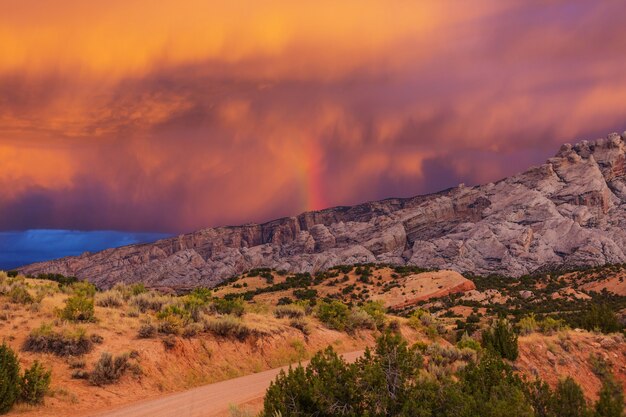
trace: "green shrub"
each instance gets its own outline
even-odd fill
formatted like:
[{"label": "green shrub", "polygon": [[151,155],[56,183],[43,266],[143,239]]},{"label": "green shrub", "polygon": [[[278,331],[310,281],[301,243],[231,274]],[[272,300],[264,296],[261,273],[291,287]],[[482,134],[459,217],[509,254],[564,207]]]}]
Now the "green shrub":
[{"label": "green shrub", "polygon": [[16,354],[10,347],[3,343],[0,347],[0,414],[4,414],[10,410],[18,399],[19,395],[20,371],[20,366]]},{"label": "green shrub", "polygon": [[190,297],[194,297],[206,303],[210,302],[212,298],[212,294],[211,290],[205,287],[196,287],[189,295]]},{"label": "green shrub", "polygon": [[96,293],[96,287],[92,284],[86,281],[80,281],[72,284],[72,290],[75,295],[82,296],[88,298],[93,298]]},{"label": "green shrub", "polygon": [[355,308],[351,310],[346,323],[346,331],[352,331],[360,329],[376,329],[376,324],[374,320],[367,312],[360,308]]},{"label": "green shrub", "polygon": [[140,312],[144,313],[150,310],[155,312],[159,312],[170,301],[169,297],[161,296],[152,292],[148,292],[146,293],[141,293],[131,298],[130,303],[136,307]]},{"label": "green shrub", "polygon": [[51,371],[46,369],[36,360],[31,367],[25,371],[20,383],[20,401],[24,402],[31,405],[38,405],[43,404],[45,394],[48,392],[51,379]]},{"label": "green shrub", "polygon": [[409,326],[417,330],[418,330],[424,327],[429,327],[435,323],[436,319],[427,311],[420,308],[414,311],[408,318],[408,322]]},{"label": "green shrub", "polygon": [[80,321],[84,322],[93,321],[95,320],[94,305],[94,298],[86,296],[79,293],[79,294],[69,297],[66,301],[65,307],[59,312],[60,319],[76,322]]},{"label": "green shrub", "polygon": [[550,335],[562,330],[566,328],[566,325],[564,321],[559,319],[555,319],[551,317],[546,317],[538,323],[542,333]]},{"label": "green shrub", "polygon": [[210,292],[205,296],[200,293],[195,292],[188,295],[183,298],[183,307],[186,312],[191,320],[195,321],[199,321],[201,313],[206,313],[211,305],[209,297],[210,297]]},{"label": "green shrub", "polygon": [[304,308],[294,304],[290,304],[286,305],[282,305],[278,306],[274,309],[274,316],[278,318],[285,318],[283,317],[292,318],[299,318],[305,316],[305,312]]},{"label": "green shrub", "polygon": [[162,334],[171,335],[179,335],[182,329],[185,324],[180,317],[174,315],[170,315],[159,319],[158,327],[158,332]]},{"label": "green shrub", "polygon": [[458,349],[471,349],[475,351],[479,351],[481,350],[481,346],[479,342],[475,339],[466,334],[463,334],[463,335],[456,345]]},{"label": "green shrub", "polygon": [[99,360],[95,365],[94,370],[90,373],[89,378],[90,384],[98,386],[108,385],[117,382],[128,368],[129,368],[128,355],[124,354],[114,357],[109,352],[103,352]]},{"label": "green shrub", "polygon": [[166,350],[170,350],[176,347],[177,342],[177,338],[172,334],[168,334],[170,335],[165,336],[162,340],[163,345]]},{"label": "green shrub", "polygon": [[38,274],[37,279],[47,280],[57,282],[61,286],[66,287],[78,282],[78,280],[76,277],[67,277],[61,274],[51,273],[46,274]]},{"label": "green shrub", "polygon": [[221,314],[237,316],[239,317],[243,315],[245,310],[245,303],[242,297],[230,299],[218,299],[214,300],[214,305],[217,312]]},{"label": "green shrub", "polygon": [[78,356],[90,352],[93,346],[92,341],[87,337],[84,329],[80,328],[59,332],[55,331],[51,325],[43,323],[38,329],[34,329],[27,337],[23,345],[22,349],[26,351],[35,352],[52,353],[58,356]]},{"label": "green shrub", "polygon": [[348,324],[348,319],[350,311],[346,305],[338,301],[333,301],[331,302],[321,302],[317,305],[316,312],[317,317],[329,328],[341,331],[345,330]]},{"label": "green shrub", "polygon": [[623,329],[623,326],[620,322],[615,312],[607,304],[595,305],[597,304],[592,304],[589,309],[583,312],[575,320],[575,324],[576,324],[585,329],[593,331],[600,331],[604,333],[608,333],[617,332]]},{"label": "green shrub", "polygon": [[291,298],[287,297],[282,297],[278,300],[277,305],[278,306],[292,304],[293,302],[293,300]]},{"label": "green shrub", "polygon": [[144,283],[137,283],[130,286],[130,290],[131,294],[135,296],[141,294],[148,292],[148,290],[146,287]]},{"label": "green shrub", "polygon": [[514,360],[518,358],[518,338],[509,322],[505,319],[497,319],[491,328],[485,330],[482,335],[482,343],[483,347],[493,351],[505,359]]},{"label": "green shrub", "polygon": [[33,304],[34,300],[30,293],[24,287],[20,285],[16,285],[10,290],[8,294],[9,298],[12,303],[21,304]]},{"label": "green shrub", "polygon": [[307,320],[303,317],[299,317],[295,318],[290,319],[290,326],[299,330],[306,336],[307,336],[311,333],[311,329],[309,324]]},{"label": "green shrub", "polygon": [[204,328],[202,324],[193,322],[195,323],[190,323],[185,326],[182,332],[182,336],[186,338],[190,338],[196,336],[197,334],[202,332]]},{"label": "green shrub", "polygon": [[539,329],[539,324],[538,324],[534,314],[530,314],[530,315],[523,318],[519,321],[518,326],[521,335],[528,335],[535,332]]},{"label": "green shrub", "polygon": [[141,325],[138,331],[138,337],[141,338],[151,338],[155,336],[157,331],[157,329],[153,324],[148,322]]},{"label": "green shrub", "polygon": [[371,301],[364,303],[361,309],[367,313],[371,317],[377,329],[382,329],[386,322],[386,309],[383,302],[379,301]]},{"label": "green shrub", "polygon": [[612,376],[603,379],[603,384],[599,394],[599,398],[595,406],[595,417],[622,417],[624,409],[624,389]]},{"label": "green shrub", "polygon": [[160,333],[167,334],[180,334],[182,328],[190,322],[191,316],[189,312],[183,308],[176,305],[169,305],[157,314],[157,317],[159,321],[158,329]]},{"label": "green shrub", "polygon": [[243,341],[251,334],[250,328],[243,323],[242,320],[234,316],[228,315],[215,318],[206,321],[204,325],[204,329],[215,334],[216,335],[224,337],[233,337]]},{"label": "green shrub", "polygon": [[95,299],[95,305],[102,307],[121,307],[124,303],[123,295],[119,291],[115,290],[111,290],[98,294]]},{"label": "green shrub", "polygon": [[589,417],[590,415],[583,392],[579,385],[570,377],[568,377],[558,382],[551,405],[553,413],[557,416],[580,417]]},{"label": "green shrub", "polygon": [[293,291],[293,293],[294,297],[299,300],[314,300],[316,299],[318,294],[316,289],[297,289]]}]

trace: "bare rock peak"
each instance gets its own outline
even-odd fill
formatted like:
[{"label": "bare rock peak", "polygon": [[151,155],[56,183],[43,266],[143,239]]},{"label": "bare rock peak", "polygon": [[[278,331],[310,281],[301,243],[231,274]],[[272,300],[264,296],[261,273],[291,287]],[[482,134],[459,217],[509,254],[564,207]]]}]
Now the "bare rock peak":
[{"label": "bare rock peak", "polygon": [[262,224],[209,228],[149,244],[135,245],[30,265],[21,269],[28,274],[55,272],[89,279],[104,288],[121,281],[130,282],[142,281],[152,286],[187,287],[195,285],[212,286],[234,275],[253,268],[268,267],[296,272],[313,272],[336,265],[363,262],[383,262],[488,274],[493,273],[517,276],[551,265],[595,265],[626,262],[626,131],[621,135],[613,133],[602,139],[563,145],[555,156],[542,165],[497,182],[475,187],[459,186],[434,194],[401,199],[394,198],[347,207],[336,207],[275,220]]}]

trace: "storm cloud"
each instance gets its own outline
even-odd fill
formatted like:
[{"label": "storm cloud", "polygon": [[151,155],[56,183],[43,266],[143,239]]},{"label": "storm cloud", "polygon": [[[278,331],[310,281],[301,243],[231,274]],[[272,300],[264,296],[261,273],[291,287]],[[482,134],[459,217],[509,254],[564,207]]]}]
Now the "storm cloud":
[{"label": "storm cloud", "polygon": [[237,7],[202,1],[174,2],[127,1],[85,2],[75,0],[0,2],[0,190],[0,230],[60,229],[182,232],[204,227],[267,220],[308,210],[397,196],[409,196],[457,185],[493,181],[544,161],[564,142],[593,138],[626,128],[626,26],[623,22],[626,4],[620,1],[531,1],[322,2],[261,1]]}]

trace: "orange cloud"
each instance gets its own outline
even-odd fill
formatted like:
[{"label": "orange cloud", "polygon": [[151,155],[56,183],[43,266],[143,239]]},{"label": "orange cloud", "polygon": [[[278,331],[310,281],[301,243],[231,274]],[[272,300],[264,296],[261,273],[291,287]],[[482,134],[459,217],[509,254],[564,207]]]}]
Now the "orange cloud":
[{"label": "orange cloud", "polygon": [[626,6],[618,2],[554,1],[548,5],[533,1],[329,1],[308,3],[278,0],[226,4],[222,2],[121,0],[83,2],[76,0],[0,0],[0,187],[0,229],[61,228],[146,230],[176,232],[212,225],[258,221],[329,205],[430,192],[458,184],[491,181],[545,160],[561,143],[623,128],[626,62],[622,52],[626,29],[620,20]]}]

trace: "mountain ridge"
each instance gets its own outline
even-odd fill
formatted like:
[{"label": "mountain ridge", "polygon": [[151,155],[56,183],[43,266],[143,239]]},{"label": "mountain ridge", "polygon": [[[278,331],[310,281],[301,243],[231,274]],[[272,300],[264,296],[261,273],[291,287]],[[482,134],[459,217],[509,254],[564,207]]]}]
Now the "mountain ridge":
[{"label": "mountain ridge", "polygon": [[231,276],[252,268],[267,267],[295,272],[314,272],[339,264],[374,262],[414,265],[482,274],[497,273],[518,276],[549,265],[579,266],[626,262],[626,132],[609,134],[605,139],[563,145],[556,155],[542,164],[496,182],[469,187],[461,185],[431,194],[402,198],[391,198],[349,206],[340,206],[273,220],[264,223],[208,228],[147,244],[133,245],[33,264],[20,268],[22,272],[33,275],[52,272],[88,279],[105,288],[121,281],[132,282],[141,281],[151,286],[187,287],[197,285],[213,286]]}]

